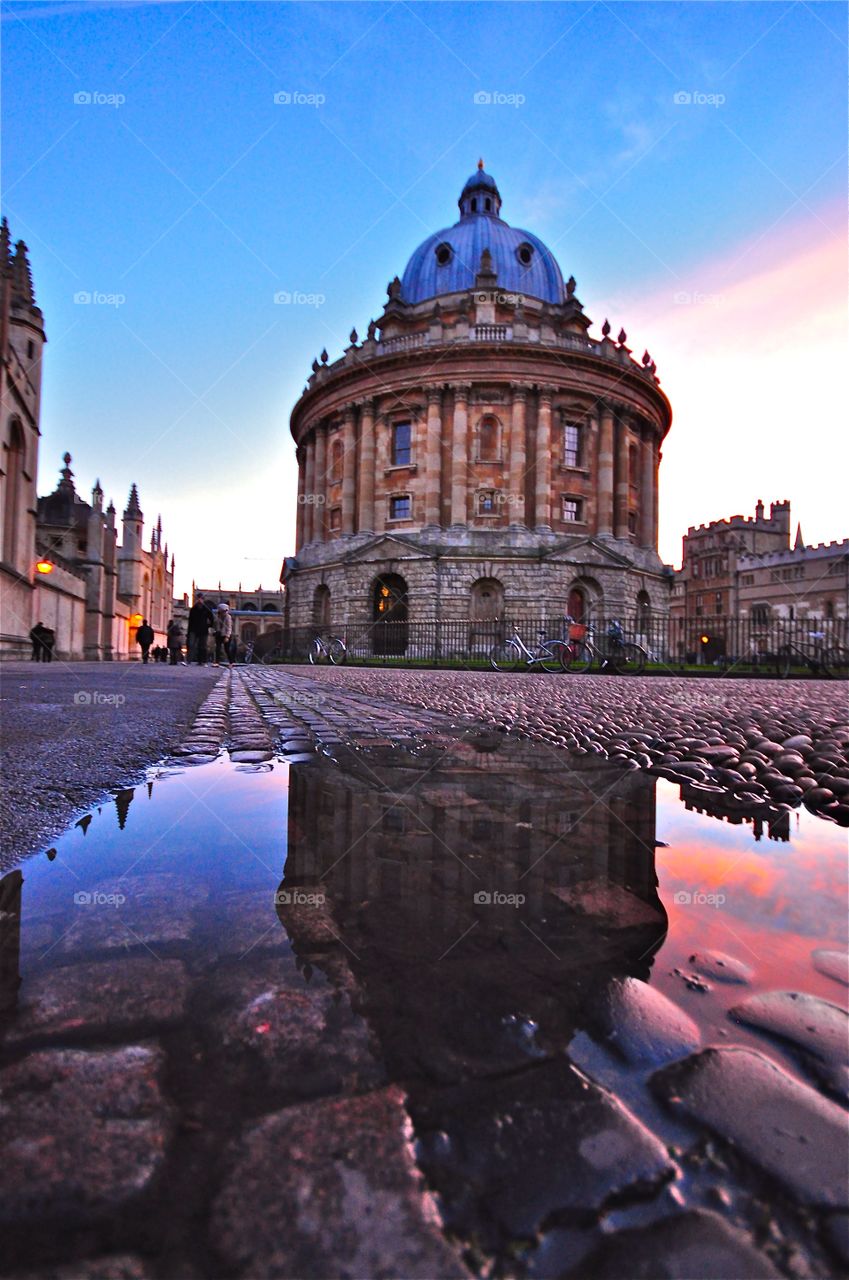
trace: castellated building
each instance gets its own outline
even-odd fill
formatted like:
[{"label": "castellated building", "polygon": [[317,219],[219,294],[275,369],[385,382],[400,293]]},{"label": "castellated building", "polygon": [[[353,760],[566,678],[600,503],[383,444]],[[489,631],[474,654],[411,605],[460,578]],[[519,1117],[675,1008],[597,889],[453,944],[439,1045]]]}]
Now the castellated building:
[{"label": "castellated building", "polygon": [[624,330],[614,341],[608,321],[594,339],[571,277],[565,282],[553,253],[533,233],[512,227],[501,218],[501,192],[481,163],[460,192],[460,221],[426,238],[390,285],[383,315],[332,364],[324,351],[290,417],[299,470],[296,550],[283,566],[289,627],[550,616],[567,610],[578,618],[590,609],[620,616],[669,612],[669,576],[657,553],[658,468],[672,413],[649,354],[633,360]]}]

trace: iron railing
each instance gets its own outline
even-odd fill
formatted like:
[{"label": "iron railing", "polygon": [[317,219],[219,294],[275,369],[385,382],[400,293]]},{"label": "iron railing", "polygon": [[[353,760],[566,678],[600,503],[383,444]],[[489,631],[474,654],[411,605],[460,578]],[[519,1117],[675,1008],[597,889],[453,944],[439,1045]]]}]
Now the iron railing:
[{"label": "iron railing", "polygon": [[[776,675],[780,656],[790,651],[793,672],[817,674],[817,656],[827,649],[849,648],[849,620],[776,619],[764,624],[740,617],[677,618],[620,612],[607,615],[595,614],[585,620],[600,641],[612,622],[620,623],[626,639],[640,644],[648,654],[648,667],[678,672],[736,674]],[[398,664],[459,664],[487,666],[491,647],[517,632],[531,648],[539,638],[567,638],[567,627],[561,614],[539,616],[521,616],[492,620],[459,620],[405,621],[396,617],[373,623],[331,622],[327,624],[293,627],[284,632],[282,646],[276,646],[271,656],[289,661],[306,658],[315,635],[338,636],[344,641],[351,662]]]}]

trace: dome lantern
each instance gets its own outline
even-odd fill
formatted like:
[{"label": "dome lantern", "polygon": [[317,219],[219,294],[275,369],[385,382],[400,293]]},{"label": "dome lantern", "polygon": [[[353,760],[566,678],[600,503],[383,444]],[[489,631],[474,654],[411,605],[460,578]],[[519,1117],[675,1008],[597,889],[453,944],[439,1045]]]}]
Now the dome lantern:
[{"label": "dome lantern", "polygon": [[458,203],[463,218],[476,216],[499,217],[501,207],[501,199],[495,179],[484,171],[482,158],[478,163],[477,170],[466,182],[459,198]]}]

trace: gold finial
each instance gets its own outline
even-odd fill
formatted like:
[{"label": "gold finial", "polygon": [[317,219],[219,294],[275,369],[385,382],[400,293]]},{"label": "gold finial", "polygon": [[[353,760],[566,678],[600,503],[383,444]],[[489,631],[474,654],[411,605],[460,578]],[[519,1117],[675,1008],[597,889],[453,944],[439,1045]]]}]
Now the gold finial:
[{"label": "gold finial", "polygon": [[477,166],[478,170],[482,171],[484,168],[484,162],[482,158],[481,157],[478,161],[478,165]]}]

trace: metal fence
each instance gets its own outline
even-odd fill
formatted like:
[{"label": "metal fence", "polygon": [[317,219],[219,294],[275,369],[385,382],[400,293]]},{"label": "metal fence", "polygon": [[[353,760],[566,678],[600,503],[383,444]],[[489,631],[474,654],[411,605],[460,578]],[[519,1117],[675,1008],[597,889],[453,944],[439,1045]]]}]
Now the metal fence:
[{"label": "metal fence", "polygon": [[[763,623],[740,617],[680,618],[621,613],[606,615],[595,614],[584,621],[599,640],[613,621],[622,626],[625,639],[639,644],[646,650],[649,664],[668,669],[775,675],[778,656],[789,654],[793,670],[816,672],[823,651],[849,646],[849,619],[823,621],[778,619]],[[291,627],[270,656],[274,659],[303,660],[317,635],[342,638],[351,661],[376,664],[469,665],[486,666],[493,646],[517,633],[531,649],[540,639],[567,638],[567,628],[562,614],[545,616],[504,618],[492,621],[457,620],[409,621],[390,619],[370,624],[343,622],[320,626]]]}]

